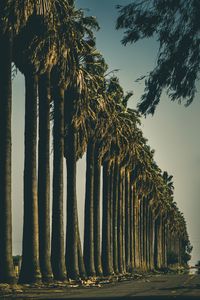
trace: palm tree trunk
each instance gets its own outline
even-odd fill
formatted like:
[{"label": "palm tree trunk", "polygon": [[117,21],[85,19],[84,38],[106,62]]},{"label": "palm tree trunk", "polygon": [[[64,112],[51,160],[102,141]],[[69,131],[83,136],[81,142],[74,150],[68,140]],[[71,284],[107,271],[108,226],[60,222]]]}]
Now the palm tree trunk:
[{"label": "palm tree trunk", "polygon": [[95,265],[96,275],[101,276],[103,273],[102,269],[101,250],[101,241],[100,220],[100,202],[101,174],[101,165],[99,159],[99,153],[98,144],[95,145],[94,164],[94,259]]},{"label": "palm tree trunk", "polygon": [[140,216],[139,214],[140,222],[140,266],[143,271],[144,254],[144,228],[143,215],[144,211],[143,210],[144,200],[145,199],[141,198],[140,203]]},{"label": "palm tree trunk", "polygon": [[163,268],[162,267],[162,233],[161,220],[161,216],[159,215],[156,220],[155,225],[155,247],[156,263],[156,267],[159,269]]},{"label": "palm tree trunk", "polygon": [[148,200],[147,205],[147,214],[146,212],[147,216],[147,245],[146,249],[147,253],[147,270],[151,270],[151,265],[150,261],[151,257],[151,242],[152,244],[151,237],[151,224],[150,205]]},{"label": "palm tree trunk", "polygon": [[11,124],[12,102],[12,94],[11,71],[12,49],[12,36],[9,32],[3,36],[0,36],[1,45],[0,50],[0,167],[0,236],[0,282],[11,283],[15,282],[15,277],[13,265],[12,254],[12,222],[11,199],[11,153],[12,149],[11,132]]},{"label": "palm tree trunk", "polygon": [[140,266],[140,259],[139,242],[139,201],[138,196],[135,188],[134,197],[134,232],[135,250],[135,266],[138,270]]},{"label": "palm tree trunk", "polygon": [[154,223],[154,233],[155,231],[154,238],[154,265],[156,269],[159,267],[158,256],[158,241],[159,237],[158,232],[158,219],[156,219]]},{"label": "palm tree trunk", "polygon": [[122,186],[122,252],[123,268],[123,273],[126,273],[126,258],[125,254],[126,256],[125,247],[125,169],[123,169]]},{"label": "palm tree trunk", "polygon": [[154,242],[155,228],[155,224],[154,217],[152,209],[152,207],[150,207],[150,226],[149,224],[150,228],[150,246],[149,244],[150,248],[150,269],[152,272],[155,268],[154,259]]},{"label": "palm tree trunk", "polygon": [[[80,236],[79,229],[78,227],[78,258],[79,272],[80,276],[82,279],[86,279],[86,271],[83,257],[82,248]],[[78,225],[78,221],[77,219],[77,223]],[[78,218],[78,215],[77,216]]]},{"label": "palm tree trunk", "polygon": [[144,208],[143,206],[144,216],[143,220],[144,224],[144,268],[146,272],[148,269],[148,200],[145,196],[144,203]]},{"label": "palm tree trunk", "polygon": [[114,181],[113,190],[113,261],[114,273],[117,274],[119,273],[118,264],[118,222],[118,210],[119,192],[119,164],[117,159],[115,159],[114,168],[114,176],[113,183]]},{"label": "palm tree trunk", "polygon": [[50,228],[50,164],[49,160],[50,150],[50,102],[51,98],[50,91],[50,72],[48,72],[41,76],[39,80],[39,142],[38,175],[38,197],[39,219],[39,248],[40,266],[43,280],[48,282],[52,280],[53,276],[51,267]]},{"label": "palm tree trunk", "polygon": [[64,251],[64,239],[63,216],[63,167],[64,145],[64,89],[54,86],[54,117],[53,140],[54,151],[53,166],[53,199],[52,222],[52,232],[51,255],[52,271],[56,280],[65,280],[66,278],[65,256]]},{"label": "palm tree trunk", "polygon": [[39,264],[39,237],[38,214],[37,184],[36,167],[37,163],[36,162],[37,134],[37,76],[29,74],[25,74],[25,87],[26,91],[25,108],[25,153],[24,176],[24,212],[23,235],[22,265],[19,279],[20,283],[27,283],[36,282],[40,280],[41,276]]},{"label": "palm tree trunk", "polygon": [[123,272],[123,225],[122,221],[123,215],[123,203],[122,199],[123,195],[123,188],[122,183],[123,177],[121,169],[119,167],[119,183],[118,190],[119,188],[118,195],[118,226],[117,224],[118,230],[117,240],[118,242],[118,269],[120,274],[124,273]]},{"label": "palm tree trunk", "polygon": [[[111,222],[110,231],[110,241],[111,247],[110,245],[111,251],[111,257],[112,267],[113,265],[113,200],[114,194],[113,196],[114,184],[114,163],[112,160],[110,167],[110,224]],[[114,272],[114,269],[113,270]]]},{"label": "palm tree trunk", "polygon": [[167,246],[166,231],[166,217],[168,216],[164,215],[163,217],[162,224],[162,228],[163,244],[163,268],[165,268],[166,270],[167,266]]},{"label": "palm tree trunk", "polygon": [[84,260],[87,273],[88,276],[95,276],[94,252],[94,153],[95,145],[93,141],[89,141],[87,148],[86,161],[86,184],[85,205],[84,239]]},{"label": "palm tree trunk", "polygon": [[105,276],[112,275],[113,273],[113,265],[111,259],[111,243],[110,234],[111,230],[110,213],[110,161],[105,161],[103,165],[103,211],[102,232],[102,260],[103,272]]},{"label": "palm tree trunk", "polygon": [[142,228],[141,211],[141,204],[142,200],[141,198],[139,199],[138,197],[138,206],[137,210],[138,214],[137,218],[139,219],[137,219],[138,225],[138,253],[138,266],[141,270],[142,266],[142,254],[143,256],[142,249]]},{"label": "palm tree trunk", "polygon": [[134,200],[135,202],[134,195],[134,185],[132,184],[130,184],[130,226],[129,230],[130,234],[130,272],[133,273],[135,265],[135,244],[134,233],[135,229],[134,218],[134,204],[135,206]]},{"label": "palm tree trunk", "polygon": [[130,175],[128,170],[126,170],[125,173],[125,252],[126,264],[126,268],[127,272],[130,272],[131,267],[130,266]]},{"label": "palm tree trunk", "polygon": [[76,143],[76,135],[73,129],[71,127],[69,130],[68,140],[67,167],[67,219],[66,242],[66,262],[68,273],[68,277],[75,280],[79,278],[80,274],[79,274],[78,251],[78,214],[77,207],[76,184],[76,148],[77,150]]},{"label": "palm tree trunk", "polygon": [[159,237],[160,245],[160,268],[163,269],[164,267],[164,243],[163,228],[163,216],[161,212],[160,221],[159,231],[160,239]]}]

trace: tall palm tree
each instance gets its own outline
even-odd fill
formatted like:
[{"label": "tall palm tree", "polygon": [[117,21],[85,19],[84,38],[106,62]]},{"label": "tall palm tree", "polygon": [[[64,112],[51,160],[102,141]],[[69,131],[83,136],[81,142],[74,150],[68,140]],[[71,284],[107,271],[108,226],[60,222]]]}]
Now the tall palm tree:
[{"label": "tall palm tree", "polygon": [[23,255],[22,264],[19,281],[22,282],[30,282],[39,281],[41,278],[39,262],[39,241],[38,214],[37,191],[36,162],[37,129],[37,95],[38,79],[37,72],[35,69],[35,63],[28,58],[29,53],[24,54],[20,53],[20,40],[26,40],[27,46],[29,45],[32,37],[36,34],[33,30],[33,35],[27,40],[27,34],[30,30],[32,18],[27,24],[27,26],[21,31],[16,40],[17,50],[15,54],[15,62],[17,66],[25,75],[25,148],[24,173],[24,212],[23,235]]},{"label": "tall palm tree", "polygon": [[[66,261],[68,272],[70,278],[78,278],[80,274],[79,273],[78,253],[81,254],[78,250],[80,245],[79,240],[79,234],[77,209],[76,186],[76,162],[84,153],[87,140],[87,120],[90,116],[88,102],[89,104],[89,87],[92,76],[88,67],[88,58],[92,55],[94,43],[93,40],[93,30],[94,28],[98,29],[98,25],[95,19],[91,17],[85,17],[81,10],[73,10],[71,22],[66,30],[72,29],[69,37],[72,46],[71,51],[71,62],[73,66],[73,74],[71,77],[70,82],[65,95],[66,108],[65,113],[66,131],[65,146],[66,150],[67,174],[68,172],[67,183],[67,222],[66,245]],[[77,145],[77,141],[82,142]]]},{"label": "tall palm tree", "polygon": [[51,261],[54,278],[61,280],[65,280],[67,274],[66,269],[64,240],[63,205],[63,166],[63,162],[65,151],[65,142],[64,138],[65,134],[65,91],[69,83],[69,79],[73,71],[73,66],[71,63],[71,59],[69,55],[72,43],[70,38],[72,33],[72,28],[70,27],[70,23],[73,19],[73,13],[74,5],[73,1],[65,1],[60,3],[61,11],[58,5],[58,15],[60,16],[61,20],[59,27],[58,34],[60,40],[59,44],[62,50],[60,53],[57,65],[52,69],[52,90],[54,101],[54,123],[53,134],[54,152],[53,175],[53,202],[52,225]]},{"label": "tall palm tree", "polygon": [[[108,69],[102,56],[96,52],[94,54],[87,58],[88,67],[88,71],[93,78],[93,84],[90,89],[90,98],[92,99],[90,103],[91,109],[96,117],[91,118],[88,131],[89,135],[86,158],[86,179],[85,208],[84,241],[84,259],[88,275],[92,276],[97,275],[101,275],[102,271],[100,255],[100,186],[101,162],[102,152],[105,151],[105,145],[102,141],[102,135],[105,135],[107,127],[105,120],[108,114],[105,103],[103,91],[104,91],[105,71]],[[89,81],[90,84],[91,79]]]},{"label": "tall palm tree", "polygon": [[[51,35],[49,33],[47,45],[49,49],[47,55],[46,65],[47,65],[45,72],[39,76],[38,85],[39,107],[39,130],[38,153],[38,200],[39,222],[39,250],[40,264],[42,275],[43,281],[52,281],[51,257],[50,236],[50,117],[51,97],[51,72],[52,68],[57,61],[58,53],[58,47],[56,42],[55,31]],[[50,42],[49,36],[51,36],[51,40]]]},{"label": "tall palm tree", "polygon": [[0,6],[0,39],[2,47],[1,46],[0,71],[0,113],[1,121],[0,132],[0,165],[1,163],[0,178],[1,183],[0,192],[0,241],[1,245],[0,256],[0,266],[1,270],[0,275],[0,281],[9,283],[15,281],[14,276],[15,278],[12,259],[12,226],[11,203],[11,122],[12,100],[11,70],[13,42],[13,38],[21,29],[26,23],[31,14],[33,13],[34,5],[33,1],[26,3],[22,3],[22,1],[1,1]]},{"label": "tall palm tree", "polygon": [[[37,281],[41,279],[40,269],[40,262],[43,268],[44,277],[46,277],[44,263],[48,261],[48,268],[50,267],[49,256],[49,248],[42,248],[41,259],[39,264],[39,238],[38,215],[37,181],[36,170],[36,156],[37,134],[37,107],[38,85],[38,77],[46,72],[55,57],[55,49],[54,45],[47,36],[52,36],[52,11],[56,6],[47,5],[42,1],[34,6],[33,14],[28,20],[26,25],[15,38],[16,49],[14,59],[16,64],[25,76],[26,99],[25,118],[25,155],[24,178],[24,216],[23,239],[23,255],[22,266],[20,274],[20,282],[28,282]],[[46,207],[45,204],[39,214],[48,219],[40,223],[41,234],[48,234],[46,237],[46,245],[49,246],[49,229],[45,230],[44,228],[48,223],[49,211],[45,212]],[[45,202],[48,208],[48,198]],[[56,37],[54,32],[53,37]],[[45,256],[45,250],[47,255]],[[48,276],[52,276],[50,273]],[[40,95],[41,97],[41,88]]]}]

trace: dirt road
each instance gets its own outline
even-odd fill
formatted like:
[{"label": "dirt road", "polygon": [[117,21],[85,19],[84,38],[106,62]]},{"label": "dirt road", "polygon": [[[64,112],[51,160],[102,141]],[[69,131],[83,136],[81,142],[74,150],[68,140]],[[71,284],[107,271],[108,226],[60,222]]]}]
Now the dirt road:
[{"label": "dirt road", "polygon": [[69,299],[117,299],[134,299],[132,300],[141,299],[149,299],[147,300],[154,299],[186,299],[200,299],[200,275],[190,274],[192,275],[176,275],[153,275],[141,280],[134,280],[108,284],[101,287],[93,287],[87,288],[85,287],[61,289],[57,288],[52,290],[47,290],[42,289],[38,290],[37,288],[33,289],[22,294],[13,296],[9,295],[3,299]]}]

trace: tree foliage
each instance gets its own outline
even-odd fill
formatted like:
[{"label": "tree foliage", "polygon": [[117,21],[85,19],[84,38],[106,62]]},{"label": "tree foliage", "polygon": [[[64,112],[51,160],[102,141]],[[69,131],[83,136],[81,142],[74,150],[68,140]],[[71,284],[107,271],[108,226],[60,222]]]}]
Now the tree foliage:
[{"label": "tree foliage", "polygon": [[159,103],[162,91],[165,89],[172,101],[178,100],[180,102],[184,101],[187,107],[193,101],[197,89],[196,87],[200,66],[200,2],[196,0],[134,0],[134,2],[125,6],[116,6],[119,12],[119,16],[117,20],[117,29],[125,29],[124,36],[122,40],[122,44],[133,43],[145,38],[155,36],[159,43],[159,49],[157,59],[157,64],[153,71],[146,77],[145,84],[145,91],[138,106],[142,114],[154,114],[156,107]]}]

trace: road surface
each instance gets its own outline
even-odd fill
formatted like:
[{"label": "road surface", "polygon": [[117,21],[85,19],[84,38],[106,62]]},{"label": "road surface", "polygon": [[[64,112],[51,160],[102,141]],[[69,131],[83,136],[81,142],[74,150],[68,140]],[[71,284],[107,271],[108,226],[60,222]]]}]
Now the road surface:
[{"label": "road surface", "polygon": [[194,299],[200,299],[200,275],[190,274],[178,275],[172,274],[174,275],[155,275],[149,276],[144,279],[138,280],[122,281],[124,282],[106,284],[101,287],[95,287],[85,288],[81,287],[77,288],[68,288],[64,290],[56,288],[57,289],[49,291],[43,289],[37,290],[39,289],[32,290],[31,293],[28,291],[20,295],[10,296],[3,298],[6,299],[53,299],[99,299],[97,300],[104,299],[128,299],[139,300],[148,299],[146,300],[161,299],[163,300],[168,299],[181,299],[185,300]]}]

